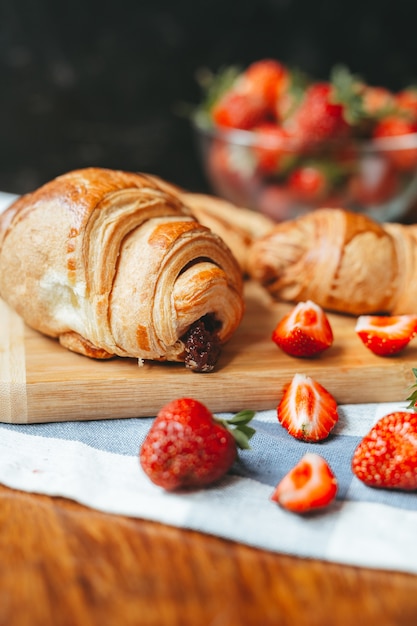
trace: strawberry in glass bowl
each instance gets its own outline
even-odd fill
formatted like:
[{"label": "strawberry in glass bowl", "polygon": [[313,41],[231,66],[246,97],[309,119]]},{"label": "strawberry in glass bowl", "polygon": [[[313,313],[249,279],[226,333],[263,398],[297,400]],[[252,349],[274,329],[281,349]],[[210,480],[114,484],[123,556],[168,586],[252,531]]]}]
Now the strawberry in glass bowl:
[{"label": "strawberry in glass bowl", "polygon": [[404,217],[417,201],[417,91],[408,86],[399,92],[370,85],[343,66],[334,67],[328,80],[317,81],[273,59],[264,59],[253,63],[243,70],[233,67],[223,69],[217,75],[205,74],[203,82],[204,97],[193,118],[206,175],[214,193],[236,204],[254,209],[279,221],[293,218],[320,207],[340,207],[366,214],[379,221],[396,221]]}]

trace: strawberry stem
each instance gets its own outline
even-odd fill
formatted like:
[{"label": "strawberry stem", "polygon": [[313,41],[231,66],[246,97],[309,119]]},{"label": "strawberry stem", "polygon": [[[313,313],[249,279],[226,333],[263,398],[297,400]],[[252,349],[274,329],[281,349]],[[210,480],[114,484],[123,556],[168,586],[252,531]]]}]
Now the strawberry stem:
[{"label": "strawberry stem", "polygon": [[249,440],[255,434],[256,430],[247,424],[253,419],[256,411],[248,410],[242,410],[229,419],[220,419],[216,417],[215,419],[231,432],[236,442],[237,446],[241,449],[250,449]]},{"label": "strawberry stem", "polygon": [[[409,403],[407,407],[408,408],[413,409],[414,412],[417,412],[417,383],[415,382],[410,386],[413,390],[413,392],[405,399],[410,402]],[[417,380],[417,368],[412,368],[413,375]]]}]

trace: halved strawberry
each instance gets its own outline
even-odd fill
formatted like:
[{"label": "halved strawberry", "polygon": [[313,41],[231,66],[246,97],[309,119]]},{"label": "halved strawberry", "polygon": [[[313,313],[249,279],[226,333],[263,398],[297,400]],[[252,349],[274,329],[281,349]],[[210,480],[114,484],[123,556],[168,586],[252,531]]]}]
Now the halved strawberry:
[{"label": "halved strawberry", "polygon": [[387,414],[377,422],[357,447],[354,453],[352,461],[352,470],[357,477],[368,486],[384,488],[407,490],[417,490],[417,414],[403,411]]},{"label": "halved strawberry", "polygon": [[403,350],[417,334],[417,315],[379,316],[366,315],[358,317],[355,328],[357,334],[366,347],[374,353],[380,356],[388,356],[396,354]]},{"label": "halved strawberry", "polygon": [[322,308],[311,300],[304,302],[300,302],[286,315],[280,320],[272,334],[272,339],[283,351],[292,356],[297,357],[311,357],[321,353],[332,345],[333,341],[333,334],[331,326],[327,317]]},{"label": "halved strawberry", "polygon": [[316,509],[326,507],[333,501],[336,496],[338,487],[337,480],[332,470],[324,458],[317,454],[311,453],[307,453],[298,463],[281,481],[277,486],[270,499],[276,502],[285,509],[297,513],[304,513]]},{"label": "halved strawberry", "polygon": [[327,438],[338,420],[337,403],[334,397],[319,383],[310,377],[297,373],[285,391],[277,409],[278,420],[281,424],[293,437],[309,442],[319,441]]}]

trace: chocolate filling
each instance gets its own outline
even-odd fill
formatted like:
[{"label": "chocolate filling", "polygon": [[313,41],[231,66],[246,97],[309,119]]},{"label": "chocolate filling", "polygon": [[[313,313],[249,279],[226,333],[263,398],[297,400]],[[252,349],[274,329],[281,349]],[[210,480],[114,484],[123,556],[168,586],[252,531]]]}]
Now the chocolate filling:
[{"label": "chocolate filling", "polygon": [[218,335],[218,331],[220,324],[213,315],[207,314],[195,322],[191,326],[182,338],[185,345],[185,364],[188,369],[197,372],[209,372],[213,370],[220,354],[221,350],[221,343]]}]

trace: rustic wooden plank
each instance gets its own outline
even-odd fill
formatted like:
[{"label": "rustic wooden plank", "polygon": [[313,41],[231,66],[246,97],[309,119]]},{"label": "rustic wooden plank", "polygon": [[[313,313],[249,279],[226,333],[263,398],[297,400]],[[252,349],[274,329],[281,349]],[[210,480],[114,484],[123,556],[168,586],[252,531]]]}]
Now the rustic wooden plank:
[{"label": "rustic wooden plank", "polygon": [[399,357],[377,357],[364,347],[354,332],[355,318],[336,314],[329,314],[335,338],[332,348],[316,359],[295,359],[281,352],[271,340],[271,333],[278,320],[290,308],[288,304],[271,302],[266,293],[256,284],[248,282],[246,289],[247,310],[241,326],[224,350],[216,371],[209,374],[197,374],[186,370],[182,364],[147,363],[141,368],[135,359],[117,359],[101,362],[68,352],[54,340],[45,337],[23,325],[20,319],[3,304],[0,310],[0,420],[6,422],[34,422],[154,416],[162,405],[174,397],[190,395],[208,404],[213,411],[234,411],[246,408],[258,410],[275,408],[285,386],[296,372],[305,373],[317,379],[334,394],[339,403],[353,403],[406,400],[413,378],[412,369],[417,363],[417,343],[411,343]]},{"label": "rustic wooden plank", "polygon": [[0,552],[3,558],[0,573],[0,626],[138,626],[195,626],[199,625],[258,626],[296,625],[345,626],[415,626],[417,612],[417,576],[396,572],[371,570],[272,553],[215,537],[147,521],[106,514],[60,498],[23,493],[0,486]]}]

